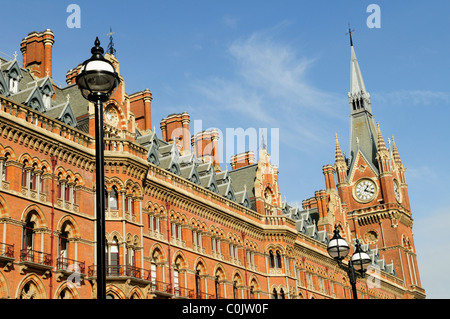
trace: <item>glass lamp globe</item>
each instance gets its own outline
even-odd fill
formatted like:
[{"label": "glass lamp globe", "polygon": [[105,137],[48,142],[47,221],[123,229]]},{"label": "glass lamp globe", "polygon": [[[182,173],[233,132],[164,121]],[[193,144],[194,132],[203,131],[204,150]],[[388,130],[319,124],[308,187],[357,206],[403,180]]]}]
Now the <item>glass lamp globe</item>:
[{"label": "glass lamp globe", "polygon": [[355,269],[356,270],[362,273],[366,271],[368,266],[371,264],[371,259],[369,255],[361,249],[361,246],[358,239],[356,239],[356,248],[354,253],[351,258],[352,263]]},{"label": "glass lamp globe", "polygon": [[335,225],[334,235],[328,244],[327,249],[329,255],[333,258],[337,260],[341,260],[345,258],[348,254],[350,250],[350,248],[347,242],[340,236],[339,229]]},{"label": "glass lamp globe", "polygon": [[94,43],[95,46],[91,48],[92,57],[84,62],[81,67],[80,71],[76,78],[76,82],[84,98],[92,102],[99,100],[106,101],[117,86],[119,81],[119,77],[112,64],[107,60],[103,56],[104,51],[100,44],[98,37],[97,37]]}]

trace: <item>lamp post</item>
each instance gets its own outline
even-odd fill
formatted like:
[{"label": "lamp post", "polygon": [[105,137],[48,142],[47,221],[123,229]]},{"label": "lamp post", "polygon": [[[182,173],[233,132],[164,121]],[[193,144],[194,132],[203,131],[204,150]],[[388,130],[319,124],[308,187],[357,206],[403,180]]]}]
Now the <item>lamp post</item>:
[{"label": "lamp post", "polygon": [[106,246],[105,229],[105,208],[104,187],[105,183],[104,168],[104,144],[103,121],[103,103],[107,101],[114,90],[118,86],[119,77],[112,64],[103,57],[104,50],[100,46],[100,42],[97,36],[91,51],[93,57],[83,62],[79,73],[76,78],[76,82],[84,98],[95,104],[95,140],[96,162],[96,223],[97,255],[97,299],[106,299],[106,261],[105,250]]},{"label": "lamp post", "polygon": [[370,256],[361,249],[361,245],[358,239],[356,239],[355,251],[349,261],[348,266],[344,266],[342,262],[343,259],[346,258],[350,250],[348,243],[340,236],[340,232],[336,224],[335,226],[334,235],[331,239],[327,247],[327,250],[330,256],[337,261],[339,266],[347,272],[352,288],[353,298],[358,300],[356,286],[356,282],[357,276],[361,276],[361,278],[364,278],[367,268],[371,262]]}]

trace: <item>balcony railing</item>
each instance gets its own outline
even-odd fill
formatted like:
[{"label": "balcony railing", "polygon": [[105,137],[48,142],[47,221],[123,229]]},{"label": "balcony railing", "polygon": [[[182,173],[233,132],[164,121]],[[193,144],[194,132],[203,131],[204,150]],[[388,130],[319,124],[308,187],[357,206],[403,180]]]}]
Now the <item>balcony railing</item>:
[{"label": "balcony railing", "polygon": [[12,244],[0,243],[0,255],[1,257],[14,258],[14,244]]},{"label": "balcony railing", "polygon": [[[147,270],[130,265],[107,265],[106,268],[106,276],[123,276],[136,278],[138,279],[149,280],[150,276],[150,272]],[[96,268],[95,264],[88,267],[88,277],[93,277],[97,276]]]},{"label": "balcony railing", "polygon": [[215,299],[215,296],[212,294],[211,294],[204,292],[198,292],[195,294],[195,298],[198,299]]},{"label": "balcony railing", "polygon": [[51,256],[50,254],[30,249],[23,249],[21,250],[20,251],[20,261],[23,262],[31,262],[47,266],[51,266],[52,265]]},{"label": "balcony railing", "polygon": [[58,257],[57,259],[56,266],[56,270],[59,270],[71,272],[78,272],[84,275],[85,271],[85,262],[79,262],[79,261],[63,257]]},{"label": "balcony railing", "polygon": [[174,287],[174,295],[175,297],[186,298],[194,299],[195,298],[195,294],[193,289],[186,288],[182,287]]},{"label": "balcony railing", "polygon": [[156,293],[159,292],[165,293],[172,294],[172,286],[171,284],[160,281],[156,281],[156,280],[151,282],[151,286],[150,287],[151,291]]}]

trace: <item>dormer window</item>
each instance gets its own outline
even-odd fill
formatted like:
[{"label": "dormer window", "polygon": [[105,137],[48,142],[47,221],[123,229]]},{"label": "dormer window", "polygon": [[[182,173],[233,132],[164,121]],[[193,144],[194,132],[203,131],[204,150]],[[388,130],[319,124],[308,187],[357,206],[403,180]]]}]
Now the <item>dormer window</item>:
[{"label": "dormer window", "polygon": [[10,78],[9,85],[10,93],[13,94],[18,93],[19,89],[19,82],[17,78],[11,77]]},{"label": "dormer window", "polygon": [[42,99],[43,97],[43,103],[45,108],[47,109],[51,107],[51,96],[49,95],[43,94]]}]

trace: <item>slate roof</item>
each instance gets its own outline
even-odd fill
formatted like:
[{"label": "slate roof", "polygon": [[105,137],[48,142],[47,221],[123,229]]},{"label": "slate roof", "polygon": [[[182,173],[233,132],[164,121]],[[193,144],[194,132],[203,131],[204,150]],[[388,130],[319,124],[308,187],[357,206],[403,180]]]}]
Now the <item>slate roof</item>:
[{"label": "slate roof", "polygon": [[[249,209],[256,210],[254,185],[258,167],[257,163],[229,171],[216,172],[212,163],[208,162],[203,162],[192,154],[180,155],[177,146],[159,139],[154,131],[144,135],[137,131],[134,141],[148,149],[147,159],[149,162],[233,201]],[[64,87],[55,86],[50,76],[34,79],[28,70],[19,66],[17,60],[8,61],[0,57],[0,87],[4,87],[3,95],[7,96],[15,102],[29,106],[51,118],[57,119],[82,131],[88,132],[88,101],[83,98],[76,84],[70,84]],[[298,231],[321,242],[327,242],[328,238],[325,233],[317,230],[317,210],[303,211],[288,205],[284,201],[283,206],[283,213],[296,221]],[[19,80],[19,92],[11,94],[9,88],[9,71],[14,71]],[[50,101],[50,105],[44,105],[44,95],[55,96]]]}]

